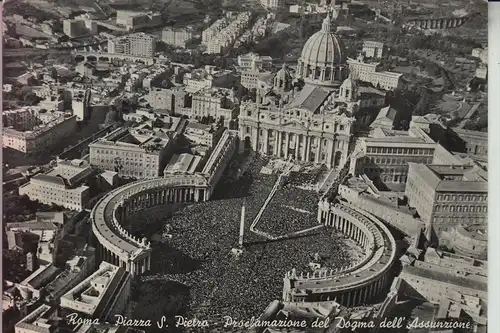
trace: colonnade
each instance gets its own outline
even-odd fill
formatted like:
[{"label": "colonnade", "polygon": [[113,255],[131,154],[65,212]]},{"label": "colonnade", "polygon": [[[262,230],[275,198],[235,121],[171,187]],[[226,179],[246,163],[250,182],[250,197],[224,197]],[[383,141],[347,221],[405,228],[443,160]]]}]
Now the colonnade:
[{"label": "colonnade", "polygon": [[130,214],[142,209],[164,204],[170,204],[188,202],[197,202],[201,200],[203,201],[208,200],[207,196],[208,192],[205,188],[201,189],[197,188],[187,188],[179,187],[181,188],[172,187],[174,188],[158,189],[154,189],[149,192],[143,192],[126,199],[126,203],[123,207],[122,216],[119,216],[118,219],[126,218]]},{"label": "colonnade", "polygon": [[[281,131],[274,129],[259,129],[254,126],[251,141],[253,149],[267,155],[272,155],[286,160],[292,157],[297,160],[302,162],[325,163],[328,167],[337,166],[343,164],[346,154],[349,144],[345,141],[332,138],[324,138],[312,135],[303,134],[286,131]],[[261,136],[259,131],[262,132]]]},{"label": "colonnade", "polygon": [[[133,194],[129,197],[124,198],[120,204],[116,203],[113,209],[116,217],[116,223],[120,223],[132,214],[140,210],[163,204],[171,204],[204,200],[208,200],[209,192],[206,187],[201,188],[193,187],[172,187],[170,188],[161,188],[146,190],[137,194]],[[132,275],[139,275],[151,270],[151,250],[147,248],[137,257],[133,257],[134,255],[123,251],[123,256],[115,253],[105,247],[101,243],[97,248],[97,255],[100,259],[124,268]],[[136,239],[129,235],[131,239],[139,246],[147,246],[147,244]],[[108,204],[113,205],[113,203]]]},{"label": "colonnade", "polygon": [[123,267],[132,275],[139,275],[144,273],[150,270],[151,266],[151,252],[148,252],[143,256],[139,258],[131,259],[129,257],[125,258],[119,256],[107,249],[101,245],[97,247],[97,254],[99,258],[116,266]]},{"label": "colonnade", "polygon": [[[207,195],[211,195],[211,191],[213,191],[215,187],[230,161],[236,149],[237,143],[237,136],[230,134],[227,129],[222,136],[210,157],[202,172],[203,174],[210,175],[208,182],[211,185],[208,190],[209,194]],[[207,198],[204,200],[208,200],[208,196]]]},{"label": "colonnade", "polygon": [[[336,302],[347,307],[353,307],[362,304],[366,303],[372,298],[382,293],[387,284],[388,280],[387,274],[385,274],[377,280],[376,280],[360,288],[346,291],[341,293],[331,295],[327,298],[336,299]],[[323,295],[321,300],[324,301],[326,296]]]},{"label": "colonnade", "polygon": [[351,239],[355,240],[358,244],[367,250],[373,247],[373,236],[371,240],[368,231],[365,226],[360,226],[355,222],[348,218],[338,214],[332,211],[324,211],[320,208],[318,211],[318,221],[328,226],[331,226],[340,231]]},{"label": "colonnade", "polygon": [[362,260],[339,270],[330,270],[330,272],[324,270],[314,271],[312,275],[308,272],[299,274],[294,270],[286,274],[284,279],[283,300],[295,302],[318,302],[335,300],[340,304],[350,307],[364,303],[383,292],[392,278],[389,269],[392,265],[395,257],[395,242],[389,230],[378,220],[373,216],[358,209],[341,203],[336,204],[320,201],[318,208],[318,222],[325,225],[330,226],[340,231],[363,247],[366,253]]}]

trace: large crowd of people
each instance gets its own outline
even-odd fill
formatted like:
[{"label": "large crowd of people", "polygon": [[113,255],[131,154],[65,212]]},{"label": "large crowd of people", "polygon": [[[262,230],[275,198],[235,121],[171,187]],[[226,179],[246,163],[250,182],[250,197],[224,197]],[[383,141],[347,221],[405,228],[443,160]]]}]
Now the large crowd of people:
[{"label": "large crowd of people", "polygon": [[[317,230],[311,235],[276,241],[269,241],[249,231],[249,227],[273,187],[277,176],[259,174],[261,168],[267,161],[256,157],[239,178],[227,181],[214,193],[214,200],[187,205],[163,222],[171,236],[168,240],[154,244],[152,256],[152,269],[139,285],[134,317],[141,318],[145,317],[160,320],[161,316],[183,315],[209,321],[212,327],[223,320],[223,316],[231,316],[236,320],[247,320],[253,316],[258,317],[272,300],[281,298],[284,274],[294,268],[304,272],[310,270],[309,263],[320,257],[323,265],[333,268],[347,265],[350,258],[341,241],[326,227]],[[243,252],[238,258],[231,254],[231,250],[238,246],[241,207],[245,201],[246,219]],[[297,207],[316,211],[316,202],[311,194]],[[265,218],[273,221],[280,220],[282,211],[270,209]],[[304,219],[304,213],[289,209],[290,219]],[[285,192],[284,196],[278,199],[282,203],[291,199],[291,193]]]},{"label": "large crowd of people", "polygon": [[317,181],[317,173],[306,173],[292,172],[278,189],[263,214],[258,226],[259,230],[266,232],[276,237],[307,229],[318,225],[317,218],[317,207],[320,196],[317,192],[299,188],[296,186],[306,185],[311,183]]}]

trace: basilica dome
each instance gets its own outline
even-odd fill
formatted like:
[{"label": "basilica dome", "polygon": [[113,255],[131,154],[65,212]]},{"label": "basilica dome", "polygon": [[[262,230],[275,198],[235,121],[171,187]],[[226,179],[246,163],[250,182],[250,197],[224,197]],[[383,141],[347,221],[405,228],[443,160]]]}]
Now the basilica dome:
[{"label": "basilica dome", "polygon": [[306,83],[327,87],[339,87],[348,75],[348,67],[346,63],[347,58],[347,54],[345,46],[339,36],[332,32],[330,12],[323,22],[322,29],[310,37],[305,44],[302,50],[301,55],[298,61],[297,72],[298,76],[303,78]]}]

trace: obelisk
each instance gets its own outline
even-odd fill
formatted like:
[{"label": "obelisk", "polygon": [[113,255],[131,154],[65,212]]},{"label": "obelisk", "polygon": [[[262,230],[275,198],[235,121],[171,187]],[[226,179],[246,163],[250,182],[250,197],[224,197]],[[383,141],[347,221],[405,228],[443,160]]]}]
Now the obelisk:
[{"label": "obelisk", "polygon": [[243,246],[244,229],[245,225],[245,201],[243,201],[243,204],[241,210],[240,229],[239,237],[239,241],[238,243],[240,248],[244,247]]}]

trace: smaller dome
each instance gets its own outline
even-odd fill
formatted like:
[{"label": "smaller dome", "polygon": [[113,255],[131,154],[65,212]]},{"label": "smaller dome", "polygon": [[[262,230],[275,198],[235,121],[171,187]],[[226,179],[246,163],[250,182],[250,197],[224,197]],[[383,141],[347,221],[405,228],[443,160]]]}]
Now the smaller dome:
[{"label": "smaller dome", "polygon": [[283,91],[288,91],[292,89],[293,87],[293,78],[289,71],[286,69],[286,65],[284,63],[282,67],[279,71],[278,71],[274,77],[274,88]]},{"label": "smaller dome", "polygon": [[342,87],[347,88],[357,88],[358,86],[358,82],[353,78],[352,74],[349,74],[348,78],[345,79],[342,85]]}]

